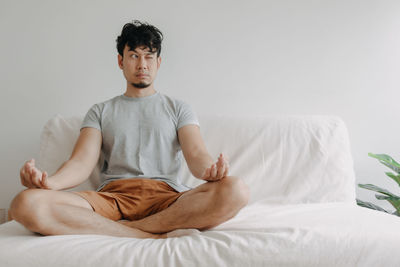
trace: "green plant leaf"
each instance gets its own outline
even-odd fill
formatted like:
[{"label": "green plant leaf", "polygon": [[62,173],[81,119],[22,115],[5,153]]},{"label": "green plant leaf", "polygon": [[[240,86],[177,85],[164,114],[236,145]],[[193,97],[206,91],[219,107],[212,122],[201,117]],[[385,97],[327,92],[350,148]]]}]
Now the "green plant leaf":
[{"label": "green plant leaf", "polygon": [[375,210],[381,211],[387,213],[391,213],[382,208],[372,203],[363,201],[359,199],[356,199],[357,205],[359,205],[359,206]]},{"label": "green plant leaf", "polygon": [[397,213],[400,213],[400,198],[398,197],[387,196],[381,195],[376,194],[375,197],[380,200],[386,200],[396,209]]},{"label": "green plant leaf", "polygon": [[400,186],[400,175],[397,175],[397,176],[394,174],[390,172],[385,172],[385,174],[391,178]]},{"label": "green plant leaf", "polygon": [[396,162],[393,158],[388,155],[384,154],[378,154],[368,153],[369,156],[374,158],[378,159],[381,163],[390,168],[399,174],[400,174],[400,164]]},{"label": "green plant leaf", "polygon": [[385,189],[379,187],[372,184],[358,184],[359,187],[370,190],[381,193],[385,195],[397,198],[400,198],[400,197],[392,193]]}]

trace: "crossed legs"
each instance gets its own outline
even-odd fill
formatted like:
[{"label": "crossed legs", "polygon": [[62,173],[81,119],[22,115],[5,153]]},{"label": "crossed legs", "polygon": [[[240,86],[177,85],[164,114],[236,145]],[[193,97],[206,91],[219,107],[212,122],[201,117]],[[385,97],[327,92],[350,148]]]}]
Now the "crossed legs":
[{"label": "crossed legs", "polygon": [[195,228],[201,230],[212,228],[228,220],[233,217],[248,203],[249,197],[249,191],[246,185],[239,178],[233,177],[228,177],[216,182],[207,182],[185,193],[173,204],[168,208],[160,212],[136,221],[124,221],[123,224],[144,231],[152,233],[162,233],[172,231],[176,229]]},{"label": "crossed legs", "polygon": [[89,203],[81,197],[71,192],[57,191],[38,189],[27,189],[18,194],[11,203],[10,212],[11,218],[19,222],[31,231],[46,235],[75,234],[98,234],[124,237],[147,238],[166,238],[166,233],[176,229],[195,228],[202,230],[215,226],[231,218],[242,208],[247,204],[249,196],[248,188],[241,180],[235,177],[227,177],[219,181],[205,183],[183,194],[176,202],[166,209],[158,213],[137,221],[116,222],[95,213]]},{"label": "crossed legs", "polygon": [[89,203],[81,197],[73,193],[61,191],[55,191],[43,189],[27,189],[18,194],[11,203],[10,212],[11,218],[19,222],[32,231],[44,235],[81,234],[102,234],[123,237],[152,238],[163,238],[163,236],[149,233],[120,224],[107,218],[95,213]]}]

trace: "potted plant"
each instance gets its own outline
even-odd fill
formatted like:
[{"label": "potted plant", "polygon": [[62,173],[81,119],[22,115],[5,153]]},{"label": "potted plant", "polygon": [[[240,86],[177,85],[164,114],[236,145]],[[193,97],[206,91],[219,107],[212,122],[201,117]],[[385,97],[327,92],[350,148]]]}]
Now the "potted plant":
[{"label": "potted plant", "polygon": [[[385,212],[391,214],[395,215],[400,216],[400,196],[394,194],[385,189],[379,187],[372,184],[358,184],[359,187],[381,193],[374,196],[379,200],[385,200],[389,202],[396,210],[393,212],[386,210],[372,203],[363,201],[358,199],[356,199],[358,205],[364,207]],[[385,174],[396,182],[400,187],[400,164],[398,163],[392,158],[388,155],[384,154],[378,154],[368,153],[369,156],[378,159],[380,163],[381,163],[393,170],[396,173],[390,172],[385,172]]]}]

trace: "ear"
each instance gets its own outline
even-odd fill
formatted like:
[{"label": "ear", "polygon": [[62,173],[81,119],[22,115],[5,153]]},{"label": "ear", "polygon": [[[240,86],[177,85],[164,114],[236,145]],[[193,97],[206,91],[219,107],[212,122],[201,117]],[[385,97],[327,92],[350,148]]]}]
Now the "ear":
[{"label": "ear", "polygon": [[160,68],[161,60],[162,62],[161,57],[160,55],[157,59],[157,68],[158,70]]},{"label": "ear", "polygon": [[119,53],[118,55],[118,64],[120,69],[123,69],[123,58]]}]

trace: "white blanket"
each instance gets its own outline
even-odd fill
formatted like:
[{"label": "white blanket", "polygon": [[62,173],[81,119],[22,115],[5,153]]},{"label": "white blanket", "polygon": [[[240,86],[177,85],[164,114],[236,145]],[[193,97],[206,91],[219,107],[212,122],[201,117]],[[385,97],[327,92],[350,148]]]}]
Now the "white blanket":
[{"label": "white blanket", "polygon": [[[212,229],[194,235],[161,240],[125,238],[90,235],[39,236],[27,230],[15,221],[0,225],[0,266],[188,266],[382,266],[399,266],[400,260],[400,221],[398,217],[356,206],[355,201],[355,178],[347,130],[342,120],[336,117],[312,116],[293,116],[287,117],[245,118],[217,117],[212,118],[200,117],[201,130],[211,155],[216,156],[222,151],[230,158],[231,174],[241,177],[251,188],[251,203],[232,219]],[[42,134],[39,165],[50,173],[54,172],[69,156],[79,132],[81,117],[67,118],[57,116],[47,123]],[[88,181],[74,190],[93,189],[98,185],[98,167]],[[185,183],[194,187],[202,182],[191,176],[185,165],[182,170]]]},{"label": "white blanket", "polygon": [[97,235],[41,236],[31,233],[15,221],[0,226],[0,266],[113,266],[239,266],[302,266],[306,267],[317,266],[398,266],[400,259],[398,251],[400,244],[400,220],[394,216],[344,203],[326,203],[270,206],[266,203],[258,202],[250,205],[241,211],[235,218],[212,229],[196,235],[158,240],[110,237]]}]

